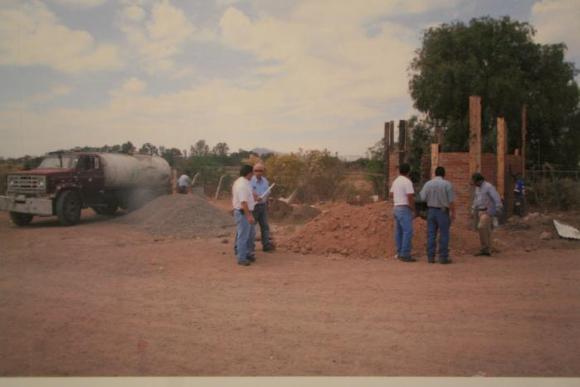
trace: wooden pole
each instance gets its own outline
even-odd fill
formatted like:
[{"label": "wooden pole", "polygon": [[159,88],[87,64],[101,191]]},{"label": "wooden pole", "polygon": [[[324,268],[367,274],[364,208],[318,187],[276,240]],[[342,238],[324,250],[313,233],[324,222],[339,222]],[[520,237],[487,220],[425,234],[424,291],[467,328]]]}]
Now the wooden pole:
[{"label": "wooden pole", "polygon": [[433,178],[435,175],[435,170],[439,165],[439,158],[440,144],[436,143],[432,143],[434,144],[431,144],[431,171],[430,178]]},{"label": "wooden pole", "polygon": [[526,148],[527,126],[527,105],[524,104],[522,107],[522,117],[521,128],[522,140],[521,147],[522,173],[522,177],[526,178],[525,177],[526,169]]},{"label": "wooden pole", "polygon": [[176,194],[177,192],[177,172],[175,168],[172,168],[171,171],[171,178],[172,190],[172,194]]},{"label": "wooden pole", "polygon": [[219,180],[219,182],[216,191],[214,200],[218,200],[219,194],[220,192],[223,179],[226,175],[222,175]]},{"label": "wooden pole", "polygon": [[385,122],[384,129],[384,166],[385,170],[384,177],[385,175],[383,198],[385,201],[388,197],[389,188],[390,160],[390,146],[391,148],[390,140],[391,136],[390,135],[391,128],[389,122]]},{"label": "wooden pole", "polygon": [[406,160],[406,154],[408,146],[407,142],[407,122],[404,120],[400,120],[399,123],[399,165],[403,164]]},{"label": "wooden pole", "polygon": [[507,130],[505,121],[503,117],[498,117],[497,120],[497,188],[499,194],[504,201],[506,197],[506,181],[505,170],[506,172],[505,164],[506,156],[507,134]]},{"label": "wooden pole", "polygon": [[481,172],[481,97],[477,96],[469,96],[469,122],[470,126],[469,147],[469,167],[470,175],[476,172]]},{"label": "wooden pole", "polygon": [[390,135],[389,141],[390,147],[389,151],[392,151],[394,148],[394,142],[395,144],[394,135],[394,127],[395,129],[394,121],[390,121],[389,124],[390,130],[389,137]]}]

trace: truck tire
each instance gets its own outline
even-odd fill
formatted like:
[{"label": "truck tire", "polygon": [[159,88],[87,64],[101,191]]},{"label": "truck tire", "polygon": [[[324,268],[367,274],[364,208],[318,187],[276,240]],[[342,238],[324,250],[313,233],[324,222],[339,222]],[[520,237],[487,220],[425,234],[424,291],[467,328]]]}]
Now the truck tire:
[{"label": "truck tire", "polygon": [[79,196],[76,192],[72,191],[64,191],[59,195],[56,205],[56,211],[59,221],[61,225],[68,226],[76,224],[80,221],[81,211],[81,200]]},{"label": "truck tire", "polygon": [[35,215],[24,213],[15,212],[11,212],[9,213],[11,221],[16,225],[19,226],[25,226],[29,224],[32,220],[34,216]]}]

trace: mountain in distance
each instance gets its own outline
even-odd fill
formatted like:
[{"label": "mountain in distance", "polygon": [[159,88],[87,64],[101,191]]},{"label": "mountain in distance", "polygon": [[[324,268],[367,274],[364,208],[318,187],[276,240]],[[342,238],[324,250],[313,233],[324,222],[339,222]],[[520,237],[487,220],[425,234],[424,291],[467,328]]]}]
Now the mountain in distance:
[{"label": "mountain in distance", "polygon": [[279,153],[275,151],[267,148],[257,147],[252,149],[249,151],[257,154],[260,156],[264,156],[262,155],[268,154]]}]

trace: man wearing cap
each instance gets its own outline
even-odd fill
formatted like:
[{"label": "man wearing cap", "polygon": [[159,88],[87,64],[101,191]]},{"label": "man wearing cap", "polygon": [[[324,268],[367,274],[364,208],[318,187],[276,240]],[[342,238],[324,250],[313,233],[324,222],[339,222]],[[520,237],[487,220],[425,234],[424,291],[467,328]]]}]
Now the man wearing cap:
[{"label": "man wearing cap", "polygon": [[236,253],[238,264],[244,266],[249,266],[251,262],[255,261],[254,249],[255,227],[254,228],[255,221],[252,212],[254,209],[255,203],[250,182],[253,174],[251,165],[243,165],[240,170],[240,176],[234,183],[232,189],[232,202],[236,227],[235,251]]},{"label": "man wearing cap", "polygon": [[253,215],[260,227],[262,248],[266,252],[274,250],[274,246],[270,238],[270,229],[269,227],[267,210],[268,210],[267,202],[269,194],[268,190],[269,186],[269,182],[264,175],[265,167],[263,163],[259,162],[254,165],[253,170],[254,175],[251,180],[251,184],[253,191],[254,198],[256,203],[254,208]]},{"label": "man wearing cap", "polygon": [[393,196],[393,201],[394,207],[393,211],[395,228],[395,239],[397,252],[395,257],[404,262],[412,262],[417,261],[411,256],[413,229],[413,221],[415,209],[414,206],[414,190],[412,182],[409,177],[410,168],[409,164],[404,163],[399,166],[399,176],[393,182],[390,191]]},{"label": "man wearing cap", "polygon": [[491,256],[492,247],[491,244],[491,238],[493,223],[493,217],[498,217],[503,209],[503,205],[500,196],[495,188],[491,183],[487,182],[483,176],[479,173],[472,174],[472,181],[475,186],[474,201],[473,199],[472,210],[474,214],[477,225],[476,227],[479,233],[481,246],[480,251],[473,255],[478,256]]},{"label": "man wearing cap", "polygon": [[444,179],[445,173],[445,169],[440,166],[435,169],[435,177],[426,183],[420,193],[421,200],[427,202],[428,211],[427,214],[427,222],[428,228],[427,255],[429,263],[435,263],[437,232],[439,232],[439,263],[446,264],[453,262],[449,258],[449,235],[451,221],[455,218],[455,211],[453,202],[454,198],[453,188],[450,182]]}]

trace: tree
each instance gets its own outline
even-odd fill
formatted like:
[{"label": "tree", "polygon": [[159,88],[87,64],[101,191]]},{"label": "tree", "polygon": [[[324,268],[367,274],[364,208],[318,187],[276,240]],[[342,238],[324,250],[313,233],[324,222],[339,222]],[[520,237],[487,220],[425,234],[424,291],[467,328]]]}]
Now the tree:
[{"label": "tree", "polygon": [[159,151],[156,146],[150,143],[146,143],[144,144],[143,144],[139,151],[140,154],[153,155],[159,155]]},{"label": "tree", "polygon": [[164,152],[160,155],[173,167],[175,166],[178,159],[181,159],[182,155],[181,151],[179,149],[175,148],[165,149],[164,147]]},{"label": "tree", "polygon": [[206,143],[205,140],[198,140],[195,145],[190,147],[190,155],[193,157],[200,157],[207,156],[209,153],[209,147]]},{"label": "tree", "polygon": [[226,157],[228,154],[229,150],[229,146],[224,142],[220,142],[213,147],[211,153],[219,157]]},{"label": "tree", "polygon": [[428,114],[429,119],[445,127],[444,150],[466,151],[468,146],[468,107],[470,94],[482,96],[482,128],[485,151],[493,151],[495,144],[493,137],[497,117],[503,116],[506,120],[509,130],[508,146],[512,149],[520,147],[521,108],[525,103],[528,107],[528,118],[529,160],[541,163],[548,161],[568,165],[578,163],[579,151],[564,154],[561,149],[570,139],[578,137],[578,130],[565,132],[565,126],[578,107],[579,93],[574,77],[578,73],[574,64],[563,60],[566,47],[563,43],[543,45],[532,41],[536,30],[529,24],[512,20],[508,17],[497,19],[485,17],[471,20],[467,25],[461,22],[454,22],[427,29],[424,34],[422,44],[410,66],[410,91],[416,108]]},{"label": "tree", "polygon": [[133,146],[132,142],[129,141],[121,145],[121,149],[120,152],[126,154],[133,153],[135,149],[134,144]]}]

